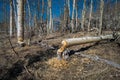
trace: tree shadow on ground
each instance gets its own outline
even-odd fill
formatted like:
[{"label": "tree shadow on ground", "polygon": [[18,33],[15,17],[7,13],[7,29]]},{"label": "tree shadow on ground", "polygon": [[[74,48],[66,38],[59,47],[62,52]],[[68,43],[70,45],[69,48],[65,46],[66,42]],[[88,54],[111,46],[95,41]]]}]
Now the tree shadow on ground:
[{"label": "tree shadow on ground", "polygon": [[[47,60],[53,57],[54,55],[55,57],[55,51],[51,50],[47,50],[45,51],[38,51],[34,54],[31,55],[29,54],[24,57],[24,60],[21,60],[21,59],[16,62],[11,66],[13,67],[8,68],[7,72],[1,77],[0,76],[0,80],[17,80],[17,76],[19,76],[23,71],[25,69],[24,66],[29,67],[27,66],[31,66],[35,63],[38,62],[42,62]],[[27,59],[27,63],[26,61]]]},{"label": "tree shadow on ground", "polygon": [[75,55],[74,54],[77,52],[83,52],[89,49],[94,46],[96,46],[100,43],[98,42],[95,43],[95,44],[88,46],[87,46],[83,48],[81,48],[77,50],[70,50],[69,54],[68,52],[69,56]]}]

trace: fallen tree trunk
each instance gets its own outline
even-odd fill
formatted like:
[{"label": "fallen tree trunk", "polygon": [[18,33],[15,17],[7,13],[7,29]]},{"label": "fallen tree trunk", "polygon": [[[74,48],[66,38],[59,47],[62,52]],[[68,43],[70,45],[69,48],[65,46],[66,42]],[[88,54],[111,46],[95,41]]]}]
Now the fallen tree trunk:
[{"label": "fallen tree trunk", "polygon": [[60,53],[61,54],[65,49],[66,48],[70,46],[78,45],[83,44],[94,42],[98,42],[99,41],[104,40],[117,39],[118,36],[120,36],[120,33],[115,33],[108,35],[104,35],[103,37],[103,35],[95,37],[88,37],[74,38],[66,39],[62,41],[62,47],[61,45],[60,49],[58,49],[57,53],[59,54]]}]

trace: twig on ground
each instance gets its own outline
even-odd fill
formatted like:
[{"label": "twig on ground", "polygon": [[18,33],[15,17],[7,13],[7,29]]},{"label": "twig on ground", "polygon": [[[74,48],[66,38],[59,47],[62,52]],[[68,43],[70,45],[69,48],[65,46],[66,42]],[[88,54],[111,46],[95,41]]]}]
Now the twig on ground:
[{"label": "twig on ground", "polygon": [[12,49],[17,56],[19,56],[17,52],[15,50],[11,42],[10,38],[8,39]]},{"label": "twig on ground", "polygon": [[25,65],[24,64],[24,68],[29,75],[31,76],[32,75]]}]

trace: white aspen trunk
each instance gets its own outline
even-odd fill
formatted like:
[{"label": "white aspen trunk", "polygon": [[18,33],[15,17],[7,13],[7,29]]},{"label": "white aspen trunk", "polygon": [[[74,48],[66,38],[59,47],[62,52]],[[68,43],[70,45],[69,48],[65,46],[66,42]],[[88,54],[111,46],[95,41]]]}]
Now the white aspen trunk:
[{"label": "white aspen trunk", "polygon": [[54,22],[52,17],[52,32],[54,32]]},{"label": "white aspen trunk", "polygon": [[43,22],[43,18],[44,10],[44,0],[42,0],[42,11],[41,20],[41,24]]},{"label": "white aspen trunk", "polygon": [[[17,8],[16,10],[15,0],[13,0],[13,4],[14,16],[15,24],[14,29],[14,33],[15,33],[16,33],[17,25]],[[13,34],[15,35],[16,35],[16,34]]]},{"label": "white aspen trunk", "polygon": [[50,33],[52,33],[52,16],[51,7],[50,10],[50,19],[49,23]]},{"label": "white aspen trunk", "polygon": [[14,16],[16,28],[17,28],[17,14],[16,9],[15,0],[13,0],[14,14],[16,16]]},{"label": "white aspen trunk", "polygon": [[90,30],[90,26],[92,15],[93,4],[93,0],[91,0],[91,3],[89,16],[88,29],[88,33]]},{"label": "white aspen trunk", "polygon": [[18,15],[17,20],[18,24],[17,29],[17,33],[18,43],[20,44],[24,43],[24,13],[23,15],[24,11],[24,4],[23,6],[24,1],[22,0],[17,0],[17,5],[18,3],[17,8],[17,17]]},{"label": "white aspen trunk", "polygon": [[77,0],[76,1],[76,31],[78,27],[78,9],[77,4]]},{"label": "white aspen trunk", "polygon": [[31,23],[30,25],[31,21],[31,12],[30,8],[29,1],[27,0],[28,9],[29,19],[28,17],[29,24],[28,29],[27,33],[28,31],[27,35],[28,33],[27,37],[28,35],[28,45],[30,45],[31,39]]},{"label": "white aspen trunk", "polygon": [[13,2],[14,1],[10,0],[10,37],[14,36],[13,35]]},{"label": "white aspen trunk", "polygon": [[37,18],[35,13],[34,17],[34,21],[35,31],[37,35],[39,31],[40,31],[37,24]]},{"label": "white aspen trunk", "polygon": [[[61,46],[59,50],[58,48],[58,53],[60,53],[64,51],[65,49],[65,48],[76,45],[84,44],[88,43],[97,42],[102,40],[115,39],[115,36],[113,34],[109,35],[101,36],[103,35],[95,37],[88,37],[74,38],[66,39],[61,42],[62,46]],[[116,37],[117,36],[119,36],[120,34],[120,33],[117,33]]]},{"label": "white aspen trunk", "polygon": [[30,25],[31,17],[31,13],[30,8],[29,1],[27,0],[28,9],[29,19],[28,17],[29,23],[29,27],[30,29]]},{"label": "white aspen trunk", "polygon": [[104,4],[104,0],[101,0],[100,7],[100,18],[99,31],[99,35],[103,34],[102,33],[102,27],[103,15]]},{"label": "white aspen trunk", "polygon": [[64,26],[62,28],[63,32],[66,27],[66,1],[64,1],[64,17],[63,24]]},{"label": "white aspen trunk", "polygon": [[74,17],[75,5],[75,0],[73,0],[73,9],[72,14],[72,18],[71,22],[72,32],[74,32]]},{"label": "white aspen trunk", "polygon": [[49,26],[50,33],[52,33],[52,13],[51,4],[51,0],[48,0],[49,12],[50,10],[49,16],[50,14]]},{"label": "white aspen trunk", "polygon": [[69,17],[70,15],[70,0],[67,1],[69,12]]},{"label": "white aspen trunk", "polygon": [[49,34],[49,8],[47,6],[47,27],[46,25],[47,29],[47,34]]},{"label": "white aspen trunk", "polygon": [[86,8],[86,0],[84,0],[83,8],[82,13],[82,18],[81,27],[84,32],[84,24],[85,20]]}]

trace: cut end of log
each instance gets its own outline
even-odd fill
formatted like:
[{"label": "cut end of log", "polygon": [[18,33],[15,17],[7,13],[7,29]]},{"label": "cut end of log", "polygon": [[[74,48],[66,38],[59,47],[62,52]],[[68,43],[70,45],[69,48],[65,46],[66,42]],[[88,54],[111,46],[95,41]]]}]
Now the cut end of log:
[{"label": "cut end of log", "polygon": [[62,59],[62,54],[66,47],[67,47],[67,43],[64,39],[62,42],[62,47],[61,45],[60,49],[57,50],[58,59]]},{"label": "cut end of log", "polygon": [[20,35],[18,38],[18,43],[20,47],[24,47],[26,44],[25,45],[24,40]]},{"label": "cut end of log", "polygon": [[62,42],[62,45],[60,49],[58,49],[58,52],[61,53],[64,51],[68,44],[67,43],[64,39]]}]

